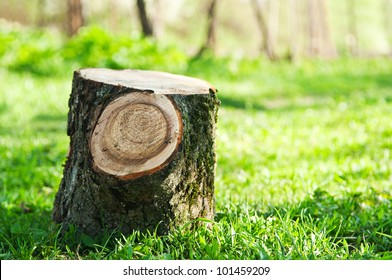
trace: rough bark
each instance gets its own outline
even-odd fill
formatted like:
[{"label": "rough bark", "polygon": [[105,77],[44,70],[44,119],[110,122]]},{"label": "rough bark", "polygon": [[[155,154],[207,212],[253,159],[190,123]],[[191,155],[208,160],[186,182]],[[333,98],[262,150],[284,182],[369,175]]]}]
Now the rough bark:
[{"label": "rough bark", "polygon": [[68,13],[68,35],[70,36],[74,36],[83,25],[84,24],[84,20],[82,10],[82,5],[81,0],[69,0],[67,1]]},{"label": "rough bark", "polygon": [[[70,137],[70,150],[63,176],[54,204],[53,217],[54,221],[66,225],[73,224],[80,230],[91,235],[97,235],[107,230],[117,229],[126,234],[134,230],[156,230],[160,234],[168,232],[171,228],[200,217],[214,219],[214,189],[215,155],[214,139],[218,104],[214,88],[206,82],[188,77],[152,71],[93,69],[75,71],[69,106],[68,125],[67,132]],[[154,161],[152,165],[147,161],[156,156],[164,160]],[[100,165],[106,158],[111,164]],[[160,152],[171,145],[167,153]],[[113,151],[105,155],[105,149]],[[166,123],[162,125],[153,125],[160,122]],[[103,138],[105,134],[114,134]]]}]

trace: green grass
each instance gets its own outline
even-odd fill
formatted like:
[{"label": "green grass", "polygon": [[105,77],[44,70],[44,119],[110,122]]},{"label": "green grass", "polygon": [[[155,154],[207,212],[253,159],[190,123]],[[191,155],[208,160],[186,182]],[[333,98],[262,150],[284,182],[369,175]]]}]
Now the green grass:
[{"label": "green grass", "polygon": [[[60,226],[52,224],[51,213],[54,197],[61,179],[69,140],[66,134],[67,103],[71,88],[72,70],[75,64],[58,59],[60,71],[51,74],[12,67],[12,62],[0,68],[0,206],[0,259],[388,259],[392,258],[392,78],[392,61],[385,59],[368,60],[304,61],[296,65],[285,62],[272,63],[260,60],[207,57],[197,61],[183,61],[177,68],[170,66],[175,72],[207,79],[219,89],[218,95],[222,102],[219,114],[217,136],[216,217],[213,221],[202,221],[206,226],[193,231],[187,224],[164,236],[158,236],[153,232],[144,234],[137,232],[127,237],[114,232],[95,240],[86,235],[78,236],[72,228],[63,236],[59,236]],[[150,68],[147,62],[143,68]]]}]

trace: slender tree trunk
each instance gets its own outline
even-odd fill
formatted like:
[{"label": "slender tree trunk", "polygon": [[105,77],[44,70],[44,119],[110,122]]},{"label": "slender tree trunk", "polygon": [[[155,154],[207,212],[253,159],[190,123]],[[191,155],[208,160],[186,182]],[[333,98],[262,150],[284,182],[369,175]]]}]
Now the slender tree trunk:
[{"label": "slender tree trunk", "polygon": [[82,4],[81,0],[69,0],[67,1],[68,13],[68,35],[73,37],[84,24],[84,20],[82,10]]},{"label": "slender tree trunk", "polygon": [[308,48],[310,56],[318,56],[328,58],[336,56],[336,51],[331,38],[329,22],[327,4],[326,0],[308,0],[308,11],[309,21],[308,25],[309,29],[309,46]]},{"label": "slender tree trunk", "polygon": [[356,56],[359,54],[358,51],[358,34],[357,30],[356,11],[356,0],[346,0],[347,15],[348,23],[348,33],[346,37],[346,43],[350,54]]},{"label": "slender tree trunk", "polygon": [[206,39],[205,41],[200,48],[196,55],[196,57],[198,57],[202,56],[205,51],[210,50],[214,53],[215,52],[216,44],[216,29],[217,21],[216,12],[217,0],[211,0],[209,4],[209,5],[207,13],[207,28]]},{"label": "slender tree trunk", "polygon": [[384,21],[386,34],[389,45],[389,54],[392,55],[392,0],[384,0],[382,7],[382,10],[384,14]]},{"label": "slender tree trunk", "polygon": [[143,0],[137,0],[137,5],[139,16],[140,23],[142,28],[143,35],[147,37],[151,37],[154,35],[153,28],[151,22],[148,17],[146,9],[145,1]]},{"label": "slender tree trunk", "polygon": [[299,12],[297,0],[288,0],[287,19],[288,17],[288,28],[289,52],[289,58],[293,61],[297,60],[299,51],[299,43],[300,39],[299,32],[299,25],[298,21],[299,17],[298,14]]},{"label": "slender tree trunk", "polygon": [[275,59],[275,55],[272,47],[270,34],[269,33],[269,29],[267,25],[267,22],[263,13],[263,9],[258,1],[259,0],[252,0],[251,3],[253,7],[253,11],[254,11],[258,26],[259,27],[262,39],[262,43],[261,50],[266,54],[268,58],[272,60]]},{"label": "slender tree trunk", "polygon": [[154,15],[152,21],[153,21],[153,25],[154,35],[157,39],[161,37],[162,37],[164,30],[164,8],[165,8],[161,0],[156,0],[152,3],[154,3]]},{"label": "slender tree trunk", "polygon": [[267,2],[268,6],[268,21],[267,28],[269,29],[268,32],[270,43],[271,48],[275,55],[276,47],[277,46],[278,46],[279,37],[280,19],[280,0],[271,0]]},{"label": "slender tree trunk", "polygon": [[321,0],[320,4],[322,17],[322,22],[323,44],[325,49],[324,54],[325,52],[325,57],[329,58],[336,57],[337,55],[337,51],[332,37],[329,16],[328,0]]},{"label": "slender tree trunk", "polygon": [[107,5],[108,13],[107,22],[107,26],[108,26],[110,30],[117,30],[118,26],[118,19],[117,21],[118,16],[118,12],[116,8],[116,3],[113,3],[113,0],[108,0]]},{"label": "slender tree trunk", "polygon": [[309,39],[308,52],[310,56],[314,56],[319,54],[320,52],[320,28],[319,17],[317,7],[317,1],[319,0],[308,0],[308,17]]},{"label": "slender tree trunk", "polygon": [[40,0],[38,1],[37,2],[37,21],[36,19],[37,24],[39,27],[43,27],[46,26],[46,19],[45,10],[46,0]]}]

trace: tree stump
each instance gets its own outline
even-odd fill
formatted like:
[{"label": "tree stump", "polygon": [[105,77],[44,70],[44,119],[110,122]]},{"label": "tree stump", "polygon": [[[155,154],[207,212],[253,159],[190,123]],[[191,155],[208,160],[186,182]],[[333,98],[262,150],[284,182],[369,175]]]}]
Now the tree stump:
[{"label": "tree stump", "polygon": [[136,230],[144,231],[151,230],[165,235],[171,228],[200,217],[210,219],[214,217],[215,131],[219,102],[216,96],[216,90],[207,82],[194,78],[153,71],[94,69],[82,69],[74,73],[71,97],[70,95],[67,133],[70,137],[70,151],[65,165],[63,177],[54,202],[53,218],[55,222],[67,225],[73,224],[81,231],[91,235],[98,235],[107,230],[117,229],[126,234]]}]

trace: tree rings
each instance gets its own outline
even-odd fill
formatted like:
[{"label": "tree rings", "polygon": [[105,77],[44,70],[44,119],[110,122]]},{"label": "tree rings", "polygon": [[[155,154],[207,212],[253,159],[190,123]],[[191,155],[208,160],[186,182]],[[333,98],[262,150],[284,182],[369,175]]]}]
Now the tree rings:
[{"label": "tree rings", "polygon": [[181,115],[178,109],[171,99],[165,95],[142,92],[135,92],[121,96],[110,103],[103,111],[95,127],[91,138],[90,145],[91,152],[95,169],[115,176],[122,179],[131,179],[156,172],[168,164],[170,160],[175,154],[181,141],[182,133],[182,122]]}]

